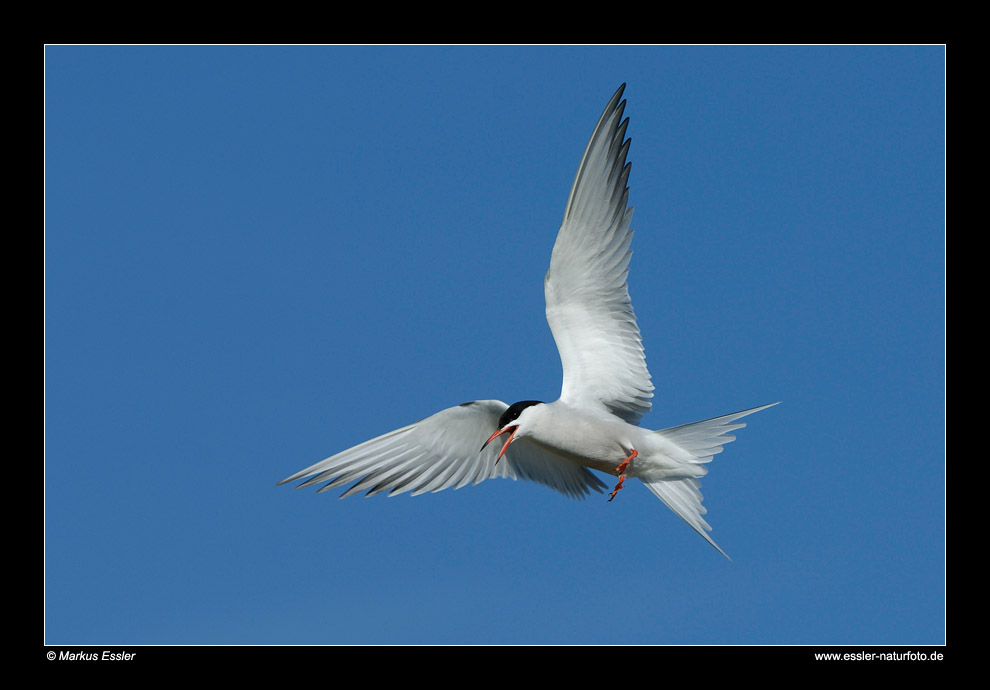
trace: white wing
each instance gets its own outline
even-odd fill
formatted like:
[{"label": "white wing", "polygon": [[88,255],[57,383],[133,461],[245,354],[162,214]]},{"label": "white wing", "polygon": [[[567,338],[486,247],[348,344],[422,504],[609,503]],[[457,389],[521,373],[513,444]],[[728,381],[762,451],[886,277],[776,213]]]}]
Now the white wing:
[{"label": "white wing", "polygon": [[653,386],[646,362],[640,333],[633,310],[626,281],[630,256],[632,208],[627,208],[629,164],[625,163],[630,141],[624,138],[629,119],[621,120],[626,101],[620,101],[624,85],[613,96],[595,128],[579,166],[545,280],[546,315],[563,363],[562,401],[579,405],[602,407],[634,425],[650,410]]},{"label": "white wing", "polygon": [[297,489],[327,481],[318,492],[353,483],[340,498],[366,490],[368,496],[387,491],[391,496],[411,491],[413,495],[476,484],[493,476],[534,481],[576,498],[584,497],[590,490],[601,491],[605,486],[590,471],[574,463],[545,451],[524,439],[515,440],[500,461],[496,462],[502,443],[494,442],[479,453],[482,444],[497,427],[499,418],[508,406],[497,399],[469,402],[443,410],[421,421],[368,441],[330,457],[279,482],[281,484],[308,477]]}]

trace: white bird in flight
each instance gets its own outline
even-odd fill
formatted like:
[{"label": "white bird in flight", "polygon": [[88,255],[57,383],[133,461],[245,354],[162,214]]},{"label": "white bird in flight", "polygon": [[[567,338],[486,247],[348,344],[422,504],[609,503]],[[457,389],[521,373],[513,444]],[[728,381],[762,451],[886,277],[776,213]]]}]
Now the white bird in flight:
[{"label": "white bird in flight", "polygon": [[[350,484],[341,498],[363,491],[368,495],[433,492],[478,483],[494,476],[535,481],[577,499],[608,488],[589,469],[619,477],[607,500],[612,501],[628,477],[636,478],[722,554],[729,558],[708,534],[712,528],[705,520],[699,478],[707,473],[706,464],[734,437],[728,433],[746,425],[736,420],[778,403],[657,431],[638,427],[642,415],[650,410],[654,390],[626,281],[630,256],[632,207],[628,207],[627,119],[623,120],[625,83],[614,94],[597,123],[579,165],[545,278],[546,316],[562,361],[563,381],[559,399],[554,402],[524,401],[509,405],[497,400],[478,400],[460,404],[329,457],[280,481],[279,485],[308,477],[297,489],[325,482],[319,492]],[[500,449],[490,441],[508,434]]]}]

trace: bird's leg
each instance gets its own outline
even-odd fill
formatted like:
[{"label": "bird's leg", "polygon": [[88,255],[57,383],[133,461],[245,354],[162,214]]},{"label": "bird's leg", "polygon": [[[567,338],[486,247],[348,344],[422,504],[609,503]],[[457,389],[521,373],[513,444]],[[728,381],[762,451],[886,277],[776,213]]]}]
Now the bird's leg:
[{"label": "bird's leg", "polygon": [[638,456],[638,451],[632,448],[630,455],[624,459],[616,469],[616,472],[619,477],[619,481],[611,493],[608,501],[611,502],[614,498],[619,490],[623,488],[623,484],[626,477],[625,473],[631,461]]},{"label": "bird's leg", "polygon": [[630,455],[624,459],[616,469],[616,474],[623,475],[627,469],[631,461],[638,456],[638,451],[632,448]]}]

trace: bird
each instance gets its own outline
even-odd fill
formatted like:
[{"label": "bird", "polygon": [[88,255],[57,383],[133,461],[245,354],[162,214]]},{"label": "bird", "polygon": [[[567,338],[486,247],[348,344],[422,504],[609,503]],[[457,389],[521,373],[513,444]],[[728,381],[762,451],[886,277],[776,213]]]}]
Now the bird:
[{"label": "bird", "polygon": [[[727,559],[727,553],[712,539],[698,480],[707,473],[707,464],[735,437],[729,433],[747,425],[738,420],[779,403],[772,403],[684,425],[654,431],[640,426],[641,417],[651,410],[654,388],[627,283],[632,235],[628,180],[631,168],[623,83],[615,92],[597,121],[579,164],[544,279],[546,317],[562,362],[562,387],[555,402],[528,400],[508,404],[496,399],[467,401],[331,456],[280,481],[280,485],[303,479],[297,489],[324,483],[318,493],[347,485],[340,498],[358,494],[416,495],[461,487],[495,477],[530,480],[577,499],[608,490],[595,471],[618,479],[607,497],[611,503],[630,477],[637,479]],[[505,435],[501,444],[491,442]]]}]

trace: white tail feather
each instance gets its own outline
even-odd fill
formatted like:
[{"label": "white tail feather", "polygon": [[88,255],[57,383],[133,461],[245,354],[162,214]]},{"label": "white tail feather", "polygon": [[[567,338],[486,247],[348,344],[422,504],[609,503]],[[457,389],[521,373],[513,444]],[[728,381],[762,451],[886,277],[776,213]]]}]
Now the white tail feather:
[{"label": "white tail feather", "polygon": [[[738,419],[780,403],[766,405],[719,417],[661,430],[656,432],[694,456],[695,463],[709,463],[715,454],[722,452],[723,446],[736,439],[729,432],[745,427],[746,423],[735,423]],[[700,489],[700,482],[694,478],[641,480],[653,493],[725,557],[730,558],[707,533],[713,529],[702,517],[707,511],[702,504],[703,498]]]}]

